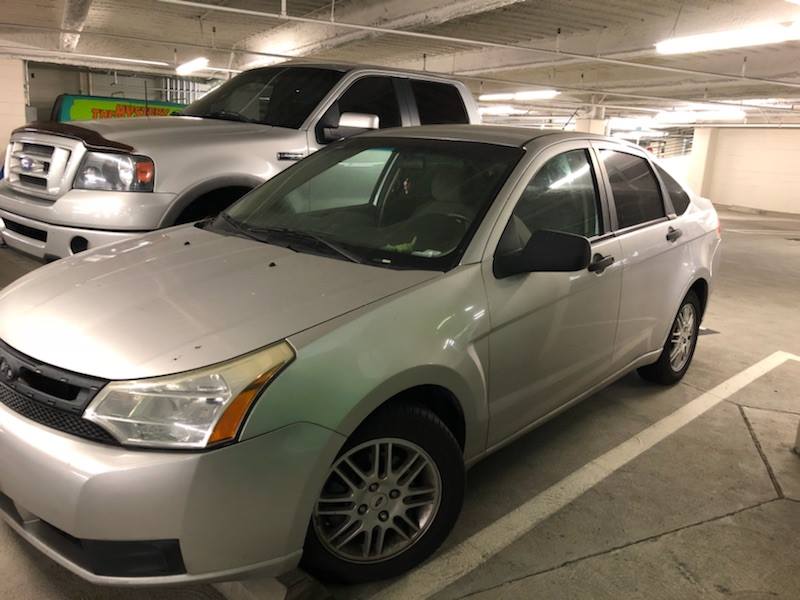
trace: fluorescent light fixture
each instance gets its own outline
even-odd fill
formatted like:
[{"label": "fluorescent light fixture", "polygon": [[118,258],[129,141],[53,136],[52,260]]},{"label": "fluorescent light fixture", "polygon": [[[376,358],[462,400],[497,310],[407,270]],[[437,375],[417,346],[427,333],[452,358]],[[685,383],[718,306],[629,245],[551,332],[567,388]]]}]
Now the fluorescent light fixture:
[{"label": "fluorescent light fixture", "polygon": [[493,105],[495,106],[483,107],[478,108],[481,115],[498,116],[502,116],[523,115],[529,112],[523,109],[519,109],[509,105]]},{"label": "fluorescent light fixture", "polygon": [[654,121],[653,118],[612,117],[609,121],[609,128],[614,131],[633,131],[645,129],[651,127]]},{"label": "fluorescent light fixture", "polygon": [[179,65],[175,70],[178,75],[187,75],[207,68],[209,63],[209,59],[205,57],[199,57]]},{"label": "fluorescent light fixture", "polygon": [[651,130],[637,130],[633,131],[619,131],[612,133],[612,137],[616,137],[621,139],[634,140],[644,139],[659,138],[667,136],[667,132]]},{"label": "fluorescent light fixture", "polygon": [[702,52],[780,43],[800,39],[800,20],[789,23],[763,23],[739,29],[700,34],[682,37],[671,38],[655,44],[656,50],[659,54],[677,54]]},{"label": "fluorescent light fixture", "polygon": [[25,47],[21,47],[0,45],[0,50],[4,53],[17,53],[24,56],[48,56],[68,58],[79,58],[91,60],[98,60],[121,63],[168,67],[170,66],[168,62],[160,61],[139,59],[102,55],[55,51]]},{"label": "fluorescent light fixture", "polygon": [[742,121],[746,116],[745,111],[735,108],[724,108],[717,110],[704,110],[700,111],[684,110],[663,111],[658,113],[655,117],[655,121],[662,126],[666,125],[691,124],[699,122],[718,121]]},{"label": "fluorescent light fixture", "polygon": [[510,93],[501,93],[483,94],[479,96],[479,101],[517,101],[546,100],[553,99],[561,93],[558,90],[545,89],[541,90],[529,90]]}]

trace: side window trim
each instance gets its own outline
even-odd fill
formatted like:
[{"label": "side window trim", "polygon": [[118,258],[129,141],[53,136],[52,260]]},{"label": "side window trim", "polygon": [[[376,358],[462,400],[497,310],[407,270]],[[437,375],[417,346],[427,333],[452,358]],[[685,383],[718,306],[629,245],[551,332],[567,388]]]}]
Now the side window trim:
[{"label": "side window trim", "polygon": [[401,107],[404,112],[404,126],[418,126],[421,124],[418,109],[411,84],[412,78],[397,78],[398,94],[401,100],[402,105]]},{"label": "side window trim", "polygon": [[660,185],[667,209],[667,215],[670,220],[675,219],[679,216],[676,211],[666,183],[661,176],[658,169],[655,164],[651,162],[651,167],[654,173],[655,173]]},{"label": "side window trim", "polygon": [[[648,156],[643,152],[638,152],[634,149],[623,146],[618,146],[612,143],[591,141],[590,145],[596,155],[597,165],[603,181],[603,186],[606,190],[608,207],[613,226],[612,231],[616,237],[670,220],[675,217],[670,216],[671,204],[668,199],[664,186]],[[628,154],[645,160],[646,163],[657,183],[665,216],[623,228],[619,228],[616,205],[608,174],[599,153],[603,150],[608,150]]]},{"label": "side window trim", "polygon": [[402,127],[416,126],[420,124],[415,101],[411,87],[409,78],[399,77],[392,77],[396,94],[400,107]]}]

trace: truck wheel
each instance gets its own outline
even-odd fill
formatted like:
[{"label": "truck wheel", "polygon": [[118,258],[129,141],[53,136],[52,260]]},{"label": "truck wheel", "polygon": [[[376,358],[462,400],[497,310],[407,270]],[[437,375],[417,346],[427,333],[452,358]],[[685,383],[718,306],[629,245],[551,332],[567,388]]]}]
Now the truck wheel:
[{"label": "truck wheel", "polygon": [[670,334],[657,362],[638,369],[640,376],[647,380],[664,385],[671,385],[680,381],[688,369],[696,347],[700,320],[700,303],[696,294],[691,290],[683,300],[676,317],[670,330]]},{"label": "truck wheel", "polygon": [[375,413],[352,435],[331,467],[314,509],[305,544],[302,566],[322,579],[350,583],[364,582],[397,576],[419,564],[437,549],[451,531],[460,512],[464,496],[465,472],[462,451],[452,433],[434,413],[417,404],[390,404]]}]

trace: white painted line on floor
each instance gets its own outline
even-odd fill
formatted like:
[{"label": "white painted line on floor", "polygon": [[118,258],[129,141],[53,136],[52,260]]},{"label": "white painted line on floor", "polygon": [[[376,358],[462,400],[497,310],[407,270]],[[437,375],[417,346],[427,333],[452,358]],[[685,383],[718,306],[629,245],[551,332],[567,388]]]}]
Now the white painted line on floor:
[{"label": "white painted line on floor", "polygon": [[598,457],[445,553],[435,558],[403,578],[372,596],[372,600],[391,600],[428,598],[442,590],[479,566],[527,533],[536,526],[637,457],[758,378],[789,360],[800,360],[800,356],[778,351],[725,381],[606,453]]},{"label": "white painted line on floor", "polygon": [[790,230],[768,229],[748,229],[726,228],[722,231],[725,233],[736,233],[750,235],[773,235],[777,236],[796,235],[800,235],[800,230]]}]

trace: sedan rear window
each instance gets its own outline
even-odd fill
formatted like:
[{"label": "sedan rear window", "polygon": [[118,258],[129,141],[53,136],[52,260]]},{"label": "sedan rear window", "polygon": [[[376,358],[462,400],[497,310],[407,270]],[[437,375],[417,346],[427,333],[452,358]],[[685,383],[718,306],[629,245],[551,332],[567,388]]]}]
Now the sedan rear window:
[{"label": "sedan rear window", "polygon": [[673,206],[677,215],[683,214],[686,210],[690,202],[690,197],[680,184],[662,168],[657,165],[654,165],[666,188]]},{"label": "sedan rear window", "polygon": [[600,155],[605,167],[612,190],[618,221],[618,227],[621,229],[658,219],[665,216],[665,212],[658,182],[646,159],[632,154],[610,150],[601,150]]}]

